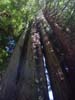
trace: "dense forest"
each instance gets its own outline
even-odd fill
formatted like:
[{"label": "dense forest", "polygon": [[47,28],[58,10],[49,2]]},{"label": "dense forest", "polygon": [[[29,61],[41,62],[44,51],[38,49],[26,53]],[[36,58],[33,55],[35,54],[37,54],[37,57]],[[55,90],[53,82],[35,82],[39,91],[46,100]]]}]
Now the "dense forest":
[{"label": "dense forest", "polygon": [[34,18],[35,20],[35,18],[39,12],[40,9],[45,10],[43,9],[48,9],[49,11],[50,17],[51,15],[53,19],[54,17],[54,21],[58,23],[62,28],[62,30],[68,32],[66,33],[71,33],[70,36],[73,34],[74,34],[75,30],[74,25],[75,27],[75,1],[73,0],[0,0],[0,71],[1,71],[7,68],[7,67],[9,60],[10,57],[12,53],[19,38],[23,32],[23,31],[27,29],[29,25],[29,21],[30,23]]},{"label": "dense forest", "polygon": [[0,100],[52,100],[74,100],[75,96],[75,0],[0,0]]}]

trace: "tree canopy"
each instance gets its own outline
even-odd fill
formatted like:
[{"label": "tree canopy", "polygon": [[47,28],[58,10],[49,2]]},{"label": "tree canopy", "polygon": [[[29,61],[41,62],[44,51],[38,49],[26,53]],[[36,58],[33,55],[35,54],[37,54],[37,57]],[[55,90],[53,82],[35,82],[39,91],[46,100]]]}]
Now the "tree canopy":
[{"label": "tree canopy", "polygon": [[7,44],[9,39],[8,40],[8,36],[12,36],[16,38],[15,39],[19,37],[22,33],[23,31],[26,27],[26,25],[28,25],[30,21],[34,19],[37,14],[37,13],[40,9],[44,9],[48,8],[50,11],[50,15],[51,13],[54,17],[55,16],[56,21],[59,22],[62,27],[67,27],[71,28],[72,33],[74,31],[75,33],[74,25],[75,27],[75,1],[73,0],[0,0],[0,66],[5,66],[4,62],[9,55],[9,53],[7,52],[5,48]]}]

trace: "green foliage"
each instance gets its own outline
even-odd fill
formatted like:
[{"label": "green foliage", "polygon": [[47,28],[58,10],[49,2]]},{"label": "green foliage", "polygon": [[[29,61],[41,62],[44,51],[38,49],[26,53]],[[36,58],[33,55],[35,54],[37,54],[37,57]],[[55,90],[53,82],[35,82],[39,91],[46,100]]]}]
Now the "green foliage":
[{"label": "green foliage", "polygon": [[59,20],[60,24],[61,24],[66,27],[68,27],[72,25],[75,26],[75,16],[74,18],[75,14],[75,0],[46,0],[48,1],[47,6],[50,10],[52,15],[52,13],[57,13],[55,14],[54,14],[58,23]]},{"label": "green foliage", "polygon": [[44,9],[46,7],[50,10],[50,14],[54,14],[55,17],[57,22],[59,22],[63,26],[67,27],[66,26],[74,28],[75,24],[75,0],[0,0],[0,66],[5,66],[5,60],[8,56],[8,53],[4,50],[6,49],[4,49],[7,43],[7,36],[11,35],[15,37],[15,39],[19,37],[23,31],[32,19],[34,19],[37,14],[37,13],[40,9]]},{"label": "green foliage", "polygon": [[57,19],[59,18],[65,21],[61,21],[65,23],[63,24],[68,24],[69,22],[67,21],[71,19],[72,16],[73,22],[75,21],[75,16],[74,18],[75,12],[75,1],[73,0],[0,0],[0,30],[1,28],[4,29],[7,34],[11,34],[17,37],[18,36],[21,34],[21,30],[27,26],[25,25],[29,23],[30,20],[31,22],[32,18],[33,20],[38,10],[46,6],[47,5],[51,11],[52,13],[57,12]]},{"label": "green foliage", "polygon": [[35,0],[1,0],[0,3],[0,26],[2,29],[3,27],[6,32],[7,33],[11,32],[9,31],[12,30],[12,34],[15,36],[19,36],[21,32],[20,31],[25,27],[28,22],[29,24],[29,21],[31,21],[35,15],[35,14],[39,8],[36,3]]},{"label": "green foliage", "polygon": [[6,66],[7,64],[7,60],[8,54],[4,49],[0,48],[0,70],[2,70],[8,66]]},{"label": "green foliage", "polygon": [[8,54],[5,50],[5,47],[7,43],[7,36],[11,36],[11,35],[15,37],[16,40],[21,34],[26,27],[32,19],[34,19],[35,16],[37,11],[39,10],[39,4],[37,4],[36,0],[0,0],[0,67],[1,65],[0,69],[2,68],[3,70],[3,67],[1,67],[6,65],[6,58],[8,58]]}]

